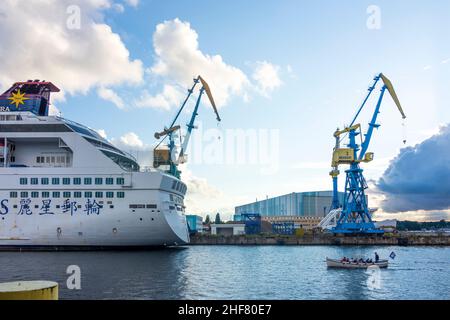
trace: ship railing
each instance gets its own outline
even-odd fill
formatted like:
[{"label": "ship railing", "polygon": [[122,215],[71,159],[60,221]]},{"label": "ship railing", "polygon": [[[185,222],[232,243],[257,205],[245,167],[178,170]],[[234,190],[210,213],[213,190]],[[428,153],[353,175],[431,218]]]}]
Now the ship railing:
[{"label": "ship railing", "polygon": [[153,172],[157,170],[154,167],[150,166],[142,166],[140,171],[143,172]]},{"label": "ship railing", "polygon": [[126,151],[121,150],[124,154],[136,162],[138,162],[136,157],[130,153]]}]

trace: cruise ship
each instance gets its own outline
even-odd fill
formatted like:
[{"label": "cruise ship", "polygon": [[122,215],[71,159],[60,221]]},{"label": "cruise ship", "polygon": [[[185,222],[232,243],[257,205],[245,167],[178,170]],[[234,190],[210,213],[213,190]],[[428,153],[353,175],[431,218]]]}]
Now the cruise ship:
[{"label": "cruise ship", "polygon": [[56,116],[49,116],[50,96],[52,92],[59,92],[58,88],[50,82],[36,80],[17,83],[0,96],[0,250],[29,249],[53,250],[72,249],[76,250],[91,249],[158,247],[182,245],[190,241],[185,215],[184,197],[188,188],[177,175],[155,168],[141,169],[134,157],[119,149],[87,126]]}]

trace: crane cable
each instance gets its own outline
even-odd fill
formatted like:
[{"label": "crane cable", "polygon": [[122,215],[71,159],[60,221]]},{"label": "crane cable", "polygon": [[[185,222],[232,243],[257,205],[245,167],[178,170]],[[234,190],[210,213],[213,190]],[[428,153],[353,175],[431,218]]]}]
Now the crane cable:
[{"label": "crane cable", "polygon": [[406,145],[407,141],[407,126],[406,119],[403,119],[402,122],[402,132],[403,144]]},{"label": "crane cable", "polygon": [[222,133],[221,122],[219,121],[217,121],[217,128],[219,132],[219,134],[217,138],[217,140],[221,140],[222,139],[221,135]]}]

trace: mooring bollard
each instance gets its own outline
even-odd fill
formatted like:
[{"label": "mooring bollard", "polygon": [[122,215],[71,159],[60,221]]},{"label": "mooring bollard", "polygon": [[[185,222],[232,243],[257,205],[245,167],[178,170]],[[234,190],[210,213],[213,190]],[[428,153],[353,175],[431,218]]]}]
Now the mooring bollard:
[{"label": "mooring bollard", "polygon": [[58,283],[49,281],[17,281],[19,282],[0,283],[0,300],[58,300],[59,297],[58,288],[59,290]]}]

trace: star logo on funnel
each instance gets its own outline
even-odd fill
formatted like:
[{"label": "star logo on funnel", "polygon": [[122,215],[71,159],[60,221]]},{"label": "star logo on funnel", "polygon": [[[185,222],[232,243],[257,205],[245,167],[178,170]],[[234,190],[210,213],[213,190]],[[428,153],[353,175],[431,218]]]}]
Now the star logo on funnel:
[{"label": "star logo on funnel", "polygon": [[10,104],[15,104],[17,109],[20,106],[18,105],[23,105],[25,100],[29,100],[30,99],[25,97],[25,93],[21,93],[20,88],[17,93],[13,93],[10,95],[12,96],[7,99],[12,101],[11,102]]}]

